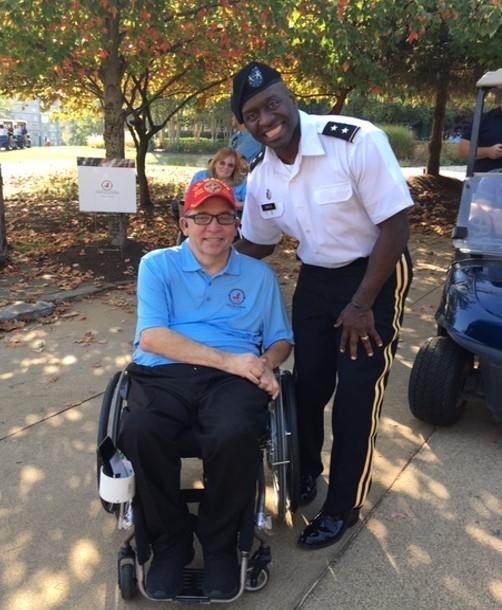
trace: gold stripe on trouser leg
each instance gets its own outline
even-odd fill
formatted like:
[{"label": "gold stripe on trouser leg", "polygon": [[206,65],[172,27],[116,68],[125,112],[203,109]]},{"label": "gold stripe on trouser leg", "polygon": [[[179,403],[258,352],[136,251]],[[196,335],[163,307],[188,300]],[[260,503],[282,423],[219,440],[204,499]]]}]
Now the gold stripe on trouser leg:
[{"label": "gold stripe on trouser leg", "polygon": [[371,482],[371,477],[372,465],[381,409],[383,401],[387,375],[393,362],[392,345],[397,339],[400,331],[400,321],[404,306],[406,291],[408,287],[410,276],[409,269],[404,253],[396,265],[396,285],[394,293],[394,314],[393,323],[394,333],[392,339],[384,349],[384,361],[385,365],[383,370],[375,385],[375,395],[371,415],[371,428],[368,440],[368,445],[365,464],[358,486],[355,503],[355,507],[362,506],[368,494]]}]

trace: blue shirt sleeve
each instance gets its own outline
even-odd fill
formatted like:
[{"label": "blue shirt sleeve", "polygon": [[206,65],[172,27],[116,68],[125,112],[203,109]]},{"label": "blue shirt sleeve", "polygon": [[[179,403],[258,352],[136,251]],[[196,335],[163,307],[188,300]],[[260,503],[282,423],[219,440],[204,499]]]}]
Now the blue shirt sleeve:
[{"label": "blue shirt sleeve", "polygon": [[237,202],[238,201],[245,201],[247,184],[247,180],[245,179],[238,185],[233,187],[234,196]]},{"label": "blue shirt sleeve", "polygon": [[199,181],[210,177],[209,171],[207,170],[201,170],[197,172],[192,176],[192,178],[190,184],[192,184]]}]

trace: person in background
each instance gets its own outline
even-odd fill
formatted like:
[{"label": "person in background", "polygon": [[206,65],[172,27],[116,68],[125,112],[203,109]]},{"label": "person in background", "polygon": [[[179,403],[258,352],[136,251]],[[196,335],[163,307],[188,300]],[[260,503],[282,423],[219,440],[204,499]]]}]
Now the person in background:
[{"label": "person in background", "polygon": [[401,170],[384,132],[368,122],[345,116],[315,116],[299,111],[294,94],[286,87],[279,72],[263,63],[252,62],[239,71],[233,79],[232,111],[254,137],[266,147],[263,157],[250,172],[242,225],[243,238],[235,244],[239,251],[260,258],[271,254],[284,233],[298,240],[297,254],[302,263],[293,300],[293,328],[295,336],[294,372],[300,449],[300,502],[307,505],[317,494],[317,479],[323,471],[321,455],[324,438],[324,409],[332,396],[332,444],[328,491],[321,510],[304,530],[297,543],[303,548],[316,549],[336,543],[348,528],[355,524],[370,487],[373,455],[385,386],[397,346],[405,301],[413,271],[407,248],[409,233],[407,210],[413,203]]},{"label": "person in background", "polygon": [[[237,551],[239,525],[244,513],[254,501],[260,458],[259,440],[265,432],[268,419],[267,408],[270,397],[277,398],[279,387],[274,371],[289,355],[293,338],[287,314],[276,277],[267,265],[236,252],[232,245],[238,221],[232,188],[220,180],[210,178],[193,183],[188,190],[180,226],[188,238],[180,246],[152,251],[141,259],[138,276],[138,318],[135,336],[133,363],[127,367],[131,383],[118,446],[132,463],[136,477],[135,515],[139,509],[154,556],[146,577],[146,591],[150,597],[158,599],[173,598],[181,592],[183,567],[193,559],[193,533],[201,540],[204,558],[203,594],[210,598],[232,598],[238,593],[240,584]],[[179,494],[183,432],[192,429],[198,441],[204,468],[204,494],[196,520]]]},{"label": "person in background", "polygon": [[232,124],[234,132],[230,138],[228,145],[242,155],[250,165],[253,161],[263,149],[262,145],[248,132],[244,125],[239,123],[235,117],[235,115],[232,115]]},{"label": "person in background", "polygon": [[[502,88],[497,88],[492,91],[496,107],[487,112],[482,115],[478,139],[478,146],[473,171],[478,172],[488,172],[502,167]],[[458,144],[458,154],[463,159],[468,159],[472,129],[472,124],[464,129],[462,136]]]},{"label": "person in background", "polygon": [[232,187],[239,215],[243,207],[246,193],[246,177],[248,169],[247,163],[236,150],[229,147],[223,147],[215,153],[213,157],[209,162],[207,169],[196,172],[193,176],[190,183],[191,184],[210,177],[217,178]]}]

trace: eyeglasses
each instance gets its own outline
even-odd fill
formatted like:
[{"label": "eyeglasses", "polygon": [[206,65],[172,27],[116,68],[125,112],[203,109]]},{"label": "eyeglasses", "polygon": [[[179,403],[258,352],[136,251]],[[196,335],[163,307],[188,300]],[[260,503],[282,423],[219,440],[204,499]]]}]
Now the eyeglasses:
[{"label": "eyeglasses", "polygon": [[235,168],[235,164],[233,163],[227,163],[224,161],[218,161],[217,164],[218,166],[223,167],[227,167],[231,169],[233,169]]},{"label": "eyeglasses", "polygon": [[214,218],[217,220],[218,224],[223,225],[230,225],[234,224],[236,218],[236,214],[227,213],[223,213],[216,215],[205,213],[201,213],[193,215],[185,215],[184,218],[193,220],[196,225],[210,225]]}]

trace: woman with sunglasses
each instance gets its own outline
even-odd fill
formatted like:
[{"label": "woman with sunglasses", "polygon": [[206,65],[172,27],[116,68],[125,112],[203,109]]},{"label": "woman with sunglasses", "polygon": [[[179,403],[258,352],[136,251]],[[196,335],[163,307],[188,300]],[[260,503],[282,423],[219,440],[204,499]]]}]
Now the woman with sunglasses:
[{"label": "woman with sunglasses", "polygon": [[248,169],[247,161],[235,150],[229,147],[223,147],[216,153],[210,161],[206,170],[201,170],[195,173],[191,180],[191,184],[207,178],[215,178],[220,180],[232,187],[237,206],[238,214],[240,217],[246,194],[246,176]]}]

